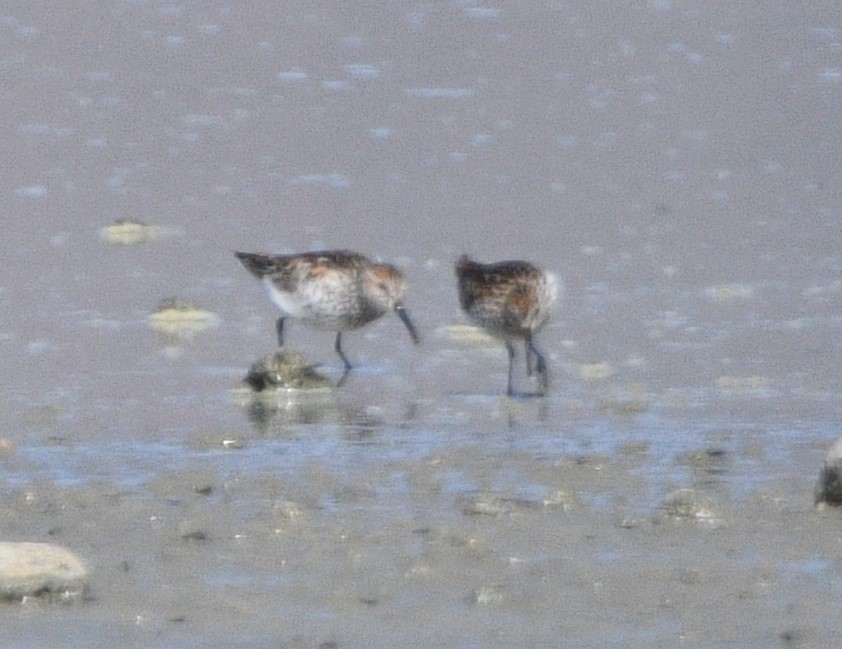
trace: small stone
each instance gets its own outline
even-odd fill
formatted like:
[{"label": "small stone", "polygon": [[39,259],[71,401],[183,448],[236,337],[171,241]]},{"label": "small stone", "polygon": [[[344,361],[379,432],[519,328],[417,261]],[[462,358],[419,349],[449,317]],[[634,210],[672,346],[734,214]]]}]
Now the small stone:
[{"label": "small stone", "polygon": [[693,489],[679,489],[668,494],[661,506],[659,512],[654,518],[654,523],[663,522],[664,520],[681,521],[687,520],[714,527],[721,527],[725,523],[716,512],[711,502]]},{"label": "small stone", "polygon": [[204,526],[200,521],[188,520],[182,522],[179,526],[178,531],[180,539],[187,542],[205,542],[210,540],[210,535]]},{"label": "small stone", "polygon": [[461,499],[461,510],[464,515],[471,516],[480,516],[497,517],[513,513],[515,509],[512,502],[492,494],[487,494],[476,497],[468,497]]},{"label": "small stone", "polygon": [[779,632],[779,637],[784,644],[785,647],[794,647],[803,642],[805,638],[805,634],[803,631],[796,629],[787,629]]},{"label": "small stone", "polygon": [[618,522],[617,526],[622,529],[634,529],[639,528],[642,522],[641,519],[630,517],[625,517]]},{"label": "small stone", "polygon": [[193,530],[182,533],[182,539],[186,541],[208,541],[208,534],[203,530]]},{"label": "small stone", "polygon": [[691,450],[684,453],[679,457],[681,463],[710,474],[720,475],[727,470],[728,453],[725,449],[718,447],[712,447],[699,450]]},{"label": "small stone", "polygon": [[0,597],[9,600],[21,600],[27,597],[40,597],[52,600],[71,601],[84,594],[88,585],[88,572],[81,560],[68,550],[60,546],[44,543],[22,542],[0,542]]}]

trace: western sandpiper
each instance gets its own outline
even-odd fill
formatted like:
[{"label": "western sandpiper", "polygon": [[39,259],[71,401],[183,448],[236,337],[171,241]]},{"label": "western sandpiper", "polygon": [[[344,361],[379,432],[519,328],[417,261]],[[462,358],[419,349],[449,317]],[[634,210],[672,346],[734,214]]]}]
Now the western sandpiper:
[{"label": "western sandpiper", "polygon": [[239,252],[234,253],[248,271],[264,283],[271,299],[282,313],[276,324],[279,347],[284,345],[284,323],[287,318],[297,319],[315,328],[336,332],[335,350],[343,362],[345,371],[340,382],[341,386],[352,367],[341,347],[342,332],[356,329],[379,318],[390,311],[394,311],[406,326],[414,343],[418,344],[420,339],[403,304],[405,281],[402,272],[392,265],[376,263],[357,253],[341,250],[331,250],[287,255],[269,255]]},{"label": "western sandpiper", "polygon": [[545,395],[548,384],[548,374],[544,357],[534,346],[533,335],[543,327],[550,317],[558,293],[556,277],[524,261],[506,261],[489,264],[477,263],[464,254],[455,265],[461,307],[475,323],[505,343],[509,360],[507,394],[511,396],[516,394],[513,388],[514,340],[524,340],[527,374],[533,376],[533,358],[535,363],[534,370],[538,374],[539,391],[533,394],[540,396]]}]

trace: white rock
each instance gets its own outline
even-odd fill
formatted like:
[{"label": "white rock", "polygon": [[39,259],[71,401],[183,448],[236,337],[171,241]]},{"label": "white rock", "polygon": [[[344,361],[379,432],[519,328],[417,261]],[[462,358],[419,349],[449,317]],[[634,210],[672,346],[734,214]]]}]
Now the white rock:
[{"label": "white rock", "polygon": [[15,600],[30,596],[53,596],[72,599],[84,592],[88,583],[88,572],[82,561],[67,549],[52,544],[28,542],[0,542],[0,597]]}]

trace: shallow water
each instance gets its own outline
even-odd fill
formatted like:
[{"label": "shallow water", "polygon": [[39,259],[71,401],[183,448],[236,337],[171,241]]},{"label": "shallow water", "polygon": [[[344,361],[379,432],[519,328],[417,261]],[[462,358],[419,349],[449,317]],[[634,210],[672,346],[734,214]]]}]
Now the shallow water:
[{"label": "shallow water", "polygon": [[[0,609],[7,645],[190,647],[553,646],[776,646],[833,646],[839,612],[838,513],[813,510],[813,487],[840,420],[839,334],[842,311],[839,95],[842,90],[842,14],[833,2],[787,9],[737,2],[726,9],[666,0],[619,7],[614,3],[485,5],[468,2],[311,7],[303,3],[117,2],[87,10],[30,3],[1,18],[6,173],[1,178],[0,348],[7,372],[0,388],[0,535],[7,540],[56,541],[81,555],[92,568],[91,598],[70,607],[10,604]],[[416,349],[394,316],[344,338],[345,352],[359,365],[343,389],[249,409],[232,392],[254,361],[274,348],[274,307],[233,256],[233,249],[284,251],[344,246],[401,265],[410,283],[407,305],[424,340]],[[484,261],[523,257],[557,272],[566,288],[556,316],[537,339],[550,360],[551,392],[546,399],[505,399],[505,350],[462,340],[452,263],[464,251]],[[147,317],[168,296],[216,313],[216,325],[187,339],[156,333]],[[718,522],[663,522],[661,505],[676,488],[695,488],[712,503]],[[332,336],[290,323],[287,342],[338,379]],[[110,244],[99,229],[124,217],[160,226],[160,238],[134,246]]]}]

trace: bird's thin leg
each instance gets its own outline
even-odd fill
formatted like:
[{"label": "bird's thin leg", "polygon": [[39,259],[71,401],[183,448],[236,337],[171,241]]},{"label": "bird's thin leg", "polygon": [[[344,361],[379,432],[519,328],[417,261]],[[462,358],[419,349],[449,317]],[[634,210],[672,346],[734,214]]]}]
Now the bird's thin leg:
[{"label": "bird's thin leg", "polygon": [[345,355],[341,347],[341,331],[337,333],[335,344],[335,350],[342,360],[344,365],[344,372],[337,385],[340,388],[345,382],[352,368],[351,364]]},{"label": "bird's thin leg", "polygon": [[507,340],[506,345],[508,355],[509,363],[508,373],[507,396],[514,396],[513,383],[513,368],[515,357],[515,350],[511,342]]},{"label": "bird's thin leg", "polygon": [[279,317],[276,323],[276,327],[278,342],[279,347],[283,347],[284,344],[283,339],[284,321],[284,317]]},{"label": "bird's thin leg", "polygon": [[536,371],[539,376],[540,396],[546,393],[548,386],[548,373],[546,363],[543,356],[534,346],[530,336],[528,339],[529,350],[526,355],[529,355],[529,351],[535,356],[536,362]]},{"label": "bird's thin leg", "polygon": [[528,331],[524,339],[525,347],[526,366],[527,376],[531,377],[533,374],[532,360],[532,356],[534,349],[532,344],[532,340],[531,333]]},{"label": "bird's thin leg", "polygon": [[353,369],[351,364],[345,355],[341,347],[341,332],[337,332],[335,343],[335,350],[342,360],[346,371]]}]

